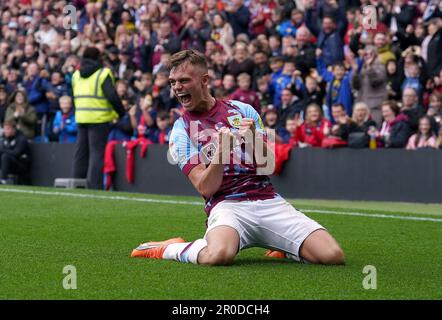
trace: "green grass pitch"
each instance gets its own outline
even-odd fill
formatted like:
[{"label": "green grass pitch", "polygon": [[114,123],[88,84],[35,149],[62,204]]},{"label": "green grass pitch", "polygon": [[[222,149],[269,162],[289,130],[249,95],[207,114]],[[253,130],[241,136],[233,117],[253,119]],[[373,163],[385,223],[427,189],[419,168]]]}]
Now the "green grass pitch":
[{"label": "green grass pitch", "polygon": [[[394,203],[299,200],[290,201],[298,208],[307,210],[306,214],[324,225],[338,239],[346,254],[347,266],[322,266],[301,264],[286,260],[269,259],[263,256],[265,249],[255,248],[241,251],[232,267],[209,267],[166,261],[129,258],[130,252],[137,245],[148,240],[161,240],[180,235],[187,240],[199,239],[205,232],[205,216],[202,206],[194,204],[199,198],[162,196],[141,194],[94,192],[89,191],[8,186],[0,188],[0,299],[442,299],[442,205],[426,205]],[[77,274],[77,290],[63,289],[63,268],[67,265],[75,266]],[[362,284],[366,275],[362,272],[365,265],[374,265],[377,271],[377,289],[365,290]],[[431,218],[426,220],[410,220],[369,216],[374,214]],[[140,199],[183,200],[180,204],[172,201],[140,201]],[[355,212],[362,215],[336,215],[329,212]],[[68,196],[85,194],[93,197]]]}]

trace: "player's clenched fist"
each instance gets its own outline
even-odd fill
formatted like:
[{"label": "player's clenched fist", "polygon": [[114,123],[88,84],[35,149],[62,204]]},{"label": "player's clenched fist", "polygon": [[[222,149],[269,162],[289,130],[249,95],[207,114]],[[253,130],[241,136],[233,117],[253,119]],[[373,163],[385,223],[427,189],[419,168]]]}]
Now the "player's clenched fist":
[{"label": "player's clenched fist", "polygon": [[214,158],[216,162],[215,163],[229,164],[230,162],[230,155],[235,145],[235,141],[236,139],[232,132],[228,128],[224,127],[225,128],[221,128],[219,132],[217,132],[217,143],[216,154]]},{"label": "player's clenched fist", "polygon": [[255,122],[253,119],[249,118],[243,118],[239,126],[239,132],[242,136],[243,135],[247,133],[247,131],[249,131],[254,134],[256,130],[256,127]]},{"label": "player's clenched fist", "polygon": [[239,133],[242,138],[242,142],[246,143],[247,144],[253,144],[255,137],[256,127],[255,122],[253,119],[247,118],[243,118],[239,126]]}]

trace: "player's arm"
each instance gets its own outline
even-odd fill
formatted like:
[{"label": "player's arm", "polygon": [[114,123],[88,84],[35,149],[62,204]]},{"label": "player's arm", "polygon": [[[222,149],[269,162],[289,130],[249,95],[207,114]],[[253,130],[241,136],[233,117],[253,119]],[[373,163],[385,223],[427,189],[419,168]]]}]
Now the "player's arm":
[{"label": "player's arm", "polygon": [[[206,167],[206,165],[202,163],[194,167],[190,172],[188,176],[193,185],[200,194],[209,199],[220,187],[222,183],[224,170],[224,164],[226,161],[230,161],[230,152],[233,147],[232,139],[233,135],[228,131],[223,131],[218,133],[217,141],[218,145],[215,152],[213,159],[210,164]],[[224,155],[224,162],[223,159],[223,153]]]}]

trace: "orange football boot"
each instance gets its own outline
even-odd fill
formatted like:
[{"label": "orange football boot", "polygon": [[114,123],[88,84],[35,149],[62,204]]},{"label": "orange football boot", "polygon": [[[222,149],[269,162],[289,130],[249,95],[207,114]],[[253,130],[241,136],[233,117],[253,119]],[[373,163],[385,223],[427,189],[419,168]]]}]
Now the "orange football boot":
[{"label": "orange football boot", "polygon": [[285,253],[281,251],[267,250],[265,254],[265,256],[274,258],[283,259],[287,258]]},{"label": "orange football boot", "polygon": [[131,252],[131,257],[138,257],[154,259],[162,259],[165,250],[169,244],[178,243],[182,243],[187,242],[181,238],[173,238],[168,240],[160,242],[149,242],[141,244]]}]

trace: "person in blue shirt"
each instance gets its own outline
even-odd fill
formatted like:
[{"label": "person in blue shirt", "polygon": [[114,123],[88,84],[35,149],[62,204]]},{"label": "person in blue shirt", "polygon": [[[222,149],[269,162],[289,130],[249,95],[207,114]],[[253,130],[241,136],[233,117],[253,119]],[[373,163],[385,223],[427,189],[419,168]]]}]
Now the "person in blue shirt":
[{"label": "person in blue shirt", "polygon": [[351,84],[352,71],[347,71],[343,63],[339,62],[334,63],[332,67],[332,71],[328,70],[322,56],[322,50],[317,49],[316,53],[317,57],[316,64],[317,62],[317,69],[319,74],[326,83],[326,91],[325,102],[328,111],[326,115],[333,123],[335,122],[331,113],[331,107],[335,104],[343,104],[346,112],[350,117],[352,113],[353,99]]},{"label": "person in blue shirt", "polygon": [[56,112],[53,122],[52,130],[54,135],[58,136],[59,143],[75,143],[77,138],[77,125],[75,119],[75,115],[74,111],[72,107],[72,98],[66,95],[59,98],[60,110]]},{"label": "person in blue shirt", "polygon": [[269,91],[273,99],[273,106],[281,106],[281,96],[283,89],[290,87],[294,84],[299,91],[304,91],[304,85],[299,77],[294,76],[296,70],[296,66],[293,60],[288,59],[284,62],[284,66],[281,73],[277,72],[272,74],[270,84]]}]

